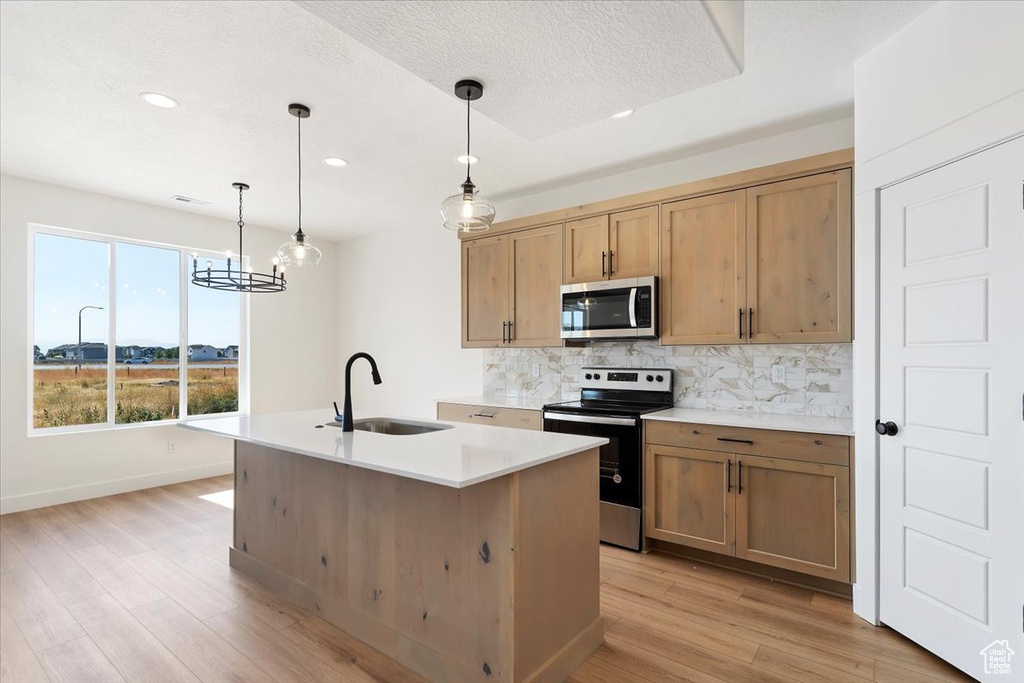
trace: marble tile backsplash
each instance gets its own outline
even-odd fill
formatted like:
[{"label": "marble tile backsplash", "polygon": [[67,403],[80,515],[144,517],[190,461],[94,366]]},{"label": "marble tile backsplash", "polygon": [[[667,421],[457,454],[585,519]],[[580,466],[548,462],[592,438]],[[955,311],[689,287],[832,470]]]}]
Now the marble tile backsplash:
[{"label": "marble tile backsplash", "polygon": [[[595,344],[583,347],[567,347],[486,349],[484,354],[483,385],[485,395],[493,395],[571,400],[579,397],[579,369],[584,366],[668,367],[673,370],[675,404],[679,407],[837,417],[852,417],[852,344],[681,346],[662,346],[653,341]],[[772,365],[785,366],[785,382],[772,382]]]}]

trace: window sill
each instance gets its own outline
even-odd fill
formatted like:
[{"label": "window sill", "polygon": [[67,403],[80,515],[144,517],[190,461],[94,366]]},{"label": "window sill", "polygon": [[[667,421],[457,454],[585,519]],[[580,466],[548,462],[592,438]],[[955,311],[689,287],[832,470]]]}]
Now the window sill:
[{"label": "window sill", "polygon": [[120,424],[102,423],[39,428],[29,427],[28,438],[114,431],[124,431],[144,428],[174,426],[207,419],[227,418],[244,416],[247,414],[239,411],[234,412],[188,416],[176,419]]}]

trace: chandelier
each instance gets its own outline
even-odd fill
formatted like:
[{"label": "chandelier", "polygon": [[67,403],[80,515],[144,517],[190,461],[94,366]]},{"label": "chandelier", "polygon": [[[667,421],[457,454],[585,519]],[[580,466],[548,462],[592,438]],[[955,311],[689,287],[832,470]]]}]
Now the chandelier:
[{"label": "chandelier", "polygon": [[237,181],[231,185],[239,190],[239,215],[237,224],[239,232],[239,249],[237,263],[237,268],[233,267],[232,251],[226,251],[226,267],[214,269],[211,261],[206,261],[204,270],[198,269],[198,254],[192,253],[193,265],[192,280],[193,284],[211,289],[244,293],[253,292],[281,292],[286,290],[284,266],[279,267],[277,258],[273,258],[273,269],[271,274],[254,272],[251,267],[243,268],[243,192],[249,189],[249,185]]}]

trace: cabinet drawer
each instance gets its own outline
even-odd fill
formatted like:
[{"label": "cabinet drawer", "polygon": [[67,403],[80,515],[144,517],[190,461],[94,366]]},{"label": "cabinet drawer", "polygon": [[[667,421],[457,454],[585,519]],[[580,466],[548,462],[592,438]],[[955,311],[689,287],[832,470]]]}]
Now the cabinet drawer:
[{"label": "cabinet drawer", "polygon": [[658,444],[748,455],[754,455],[845,466],[849,465],[849,437],[843,436],[686,423],[649,420],[645,422],[646,443]]},{"label": "cabinet drawer", "polygon": [[437,412],[439,420],[505,427],[510,427],[542,431],[542,420],[541,411],[515,408],[503,408],[475,405],[469,405],[446,403],[438,403]]}]

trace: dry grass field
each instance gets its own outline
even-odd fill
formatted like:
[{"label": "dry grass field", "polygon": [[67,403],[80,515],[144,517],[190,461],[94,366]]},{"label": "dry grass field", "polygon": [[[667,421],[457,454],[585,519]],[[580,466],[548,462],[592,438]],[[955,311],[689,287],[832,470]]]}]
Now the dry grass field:
[{"label": "dry grass field", "polygon": [[[34,426],[38,428],[101,423],[106,421],[107,369],[102,367],[87,367],[77,370],[70,366],[34,370]],[[115,422],[120,424],[179,418],[179,372],[176,366],[118,366],[115,370]],[[220,413],[238,410],[238,368],[234,364],[216,368],[193,368],[188,373],[188,415]]]}]

